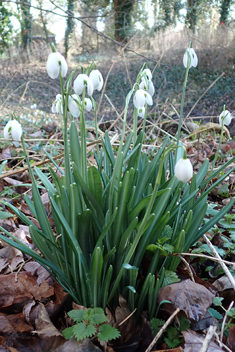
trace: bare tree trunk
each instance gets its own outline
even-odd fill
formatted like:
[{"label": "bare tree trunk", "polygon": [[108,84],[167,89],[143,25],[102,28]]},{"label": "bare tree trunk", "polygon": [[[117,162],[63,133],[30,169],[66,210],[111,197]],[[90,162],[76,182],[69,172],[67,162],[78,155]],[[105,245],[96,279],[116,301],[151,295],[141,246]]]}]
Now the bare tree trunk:
[{"label": "bare tree trunk", "polygon": [[113,8],[115,15],[114,14],[115,26],[115,40],[119,42],[127,42],[128,40],[128,35],[131,28],[131,12],[133,8],[134,2],[133,0],[113,0]]}]

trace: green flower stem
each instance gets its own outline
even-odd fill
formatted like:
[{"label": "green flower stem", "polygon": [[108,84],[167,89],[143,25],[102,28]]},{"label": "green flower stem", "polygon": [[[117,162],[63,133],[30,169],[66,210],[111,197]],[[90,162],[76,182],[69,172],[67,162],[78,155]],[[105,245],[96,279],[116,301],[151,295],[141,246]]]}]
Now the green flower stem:
[{"label": "green flower stem", "polygon": [[81,163],[81,167],[83,180],[87,183],[87,178],[88,180],[87,173],[87,155],[86,136],[85,117],[85,87],[82,94],[82,106],[80,118],[80,130],[81,148],[81,156],[82,154]]},{"label": "green flower stem", "polygon": [[137,138],[137,123],[138,115],[137,117],[138,112],[136,107],[134,108],[133,121],[133,139],[134,145],[135,145]]},{"label": "green flower stem", "polygon": [[61,67],[60,70],[60,82],[62,99],[64,127],[63,133],[64,139],[65,162],[65,175],[66,189],[68,193],[71,182],[72,177],[71,176],[70,159],[69,152],[68,133],[68,123],[67,125],[68,118],[67,114],[68,108],[68,92],[64,92],[63,83],[63,78],[61,74]]},{"label": "green flower stem", "polygon": [[[184,84],[183,86],[183,90],[181,104],[180,114],[178,127],[177,136],[177,146],[179,146],[179,142],[181,133],[182,120],[183,116],[183,112],[185,97],[187,83],[189,70],[190,64],[190,60],[189,58],[185,76]],[[177,161],[177,156],[178,148],[176,148],[175,157],[175,161]]]},{"label": "green flower stem", "polygon": [[[129,263],[143,234],[145,230],[145,228],[154,204],[158,190],[161,180],[164,162],[166,156],[170,151],[172,147],[170,145],[170,148],[166,149],[162,156],[157,177],[152,195],[147,209],[145,214],[138,231],[127,255],[123,262],[124,263]],[[118,289],[119,284],[121,280],[125,270],[126,269],[122,266],[121,270],[119,272],[115,281],[112,289],[108,298],[108,302],[110,302],[116,293]]]},{"label": "green flower stem", "polygon": [[214,168],[219,154],[222,141],[223,135],[224,124],[224,120],[222,119],[221,133],[220,136],[219,144],[214,158],[211,169],[209,175],[210,176],[213,171]]}]

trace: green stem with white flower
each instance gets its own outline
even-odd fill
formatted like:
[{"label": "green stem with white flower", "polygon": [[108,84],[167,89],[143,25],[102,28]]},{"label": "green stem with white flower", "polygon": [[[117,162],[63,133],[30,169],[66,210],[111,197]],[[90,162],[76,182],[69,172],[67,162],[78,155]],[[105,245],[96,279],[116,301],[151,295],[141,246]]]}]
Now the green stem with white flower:
[{"label": "green stem with white flower", "polygon": [[[184,82],[183,86],[183,90],[181,104],[180,114],[178,126],[177,137],[177,146],[179,146],[179,142],[181,133],[181,129],[183,116],[183,112],[184,106],[185,96],[187,84],[188,76],[190,65],[190,55],[188,61],[188,62],[186,70]],[[177,154],[178,148],[176,148],[175,159],[176,162],[177,160]]]},{"label": "green stem with white flower", "polygon": [[211,169],[209,175],[210,176],[213,171],[218,158],[218,156],[220,152],[220,148],[222,143],[223,136],[224,124],[224,120],[222,119],[221,131],[220,136],[219,144],[215,154]]}]

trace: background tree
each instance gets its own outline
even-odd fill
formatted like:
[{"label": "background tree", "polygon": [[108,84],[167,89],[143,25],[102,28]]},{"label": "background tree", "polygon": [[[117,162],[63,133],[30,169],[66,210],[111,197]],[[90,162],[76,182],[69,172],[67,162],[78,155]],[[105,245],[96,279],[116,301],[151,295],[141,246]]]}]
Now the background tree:
[{"label": "background tree", "polygon": [[9,43],[10,45],[12,41],[13,27],[13,26],[11,22],[11,16],[13,15],[11,11],[1,3],[0,8],[0,53],[2,54],[5,50],[9,48]]},{"label": "background tree", "polygon": [[127,42],[132,26],[131,25],[131,13],[133,9],[134,4],[134,0],[113,0],[114,19],[115,39],[116,41],[121,42]]},{"label": "background tree", "polygon": [[68,53],[69,47],[69,40],[74,29],[74,0],[67,0],[67,15],[66,22],[65,39],[64,43],[65,47],[65,56],[66,58]]},{"label": "background tree", "polygon": [[32,17],[30,13],[31,0],[23,0],[25,1],[20,4],[21,8],[22,17],[21,22],[21,34],[23,49],[26,50],[28,46],[30,49],[31,45],[31,25]]},{"label": "background tree", "polygon": [[221,1],[220,14],[220,24],[228,24],[228,21],[229,11],[232,4],[232,0],[223,0]]}]

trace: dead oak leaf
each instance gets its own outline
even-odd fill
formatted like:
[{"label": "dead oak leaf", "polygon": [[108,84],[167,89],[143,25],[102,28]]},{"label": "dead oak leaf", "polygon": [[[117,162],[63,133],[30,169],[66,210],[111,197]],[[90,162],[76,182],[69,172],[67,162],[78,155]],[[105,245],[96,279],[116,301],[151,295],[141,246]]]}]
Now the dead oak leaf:
[{"label": "dead oak leaf", "polygon": [[7,275],[0,275],[0,309],[6,307],[10,306],[17,303],[22,303],[34,298],[36,300],[40,301],[42,297],[49,297],[54,294],[54,289],[45,282],[39,286],[36,281],[25,272],[17,275],[14,273]]},{"label": "dead oak leaf", "polygon": [[194,282],[190,280],[187,280],[169,285],[160,289],[158,299],[159,303],[164,300],[168,300],[172,302],[173,307],[169,307],[169,305],[167,305],[170,310],[178,308],[185,312],[186,316],[193,321],[197,321],[206,314],[207,310],[211,305],[215,296],[215,295],[203,286]]}]

